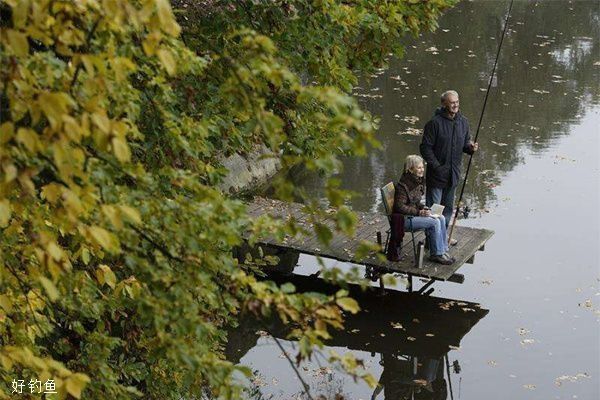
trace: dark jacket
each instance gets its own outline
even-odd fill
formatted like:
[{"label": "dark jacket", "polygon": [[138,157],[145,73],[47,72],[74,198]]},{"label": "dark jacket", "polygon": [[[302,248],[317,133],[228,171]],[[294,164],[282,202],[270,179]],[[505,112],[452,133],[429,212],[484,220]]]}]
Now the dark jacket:
[{"label": "dark jacket", "polygon": [[417,216],[423,207],[421,201],[424,191],[423,178],[416,177],[416,176],[409,172],[405,172],[397,183],[395,183],[395,190],[393,212],[405,215],[410,215]]},{"label": "dark jacket", "polygon": [[429,187],[444,188],[451,187],[457,185],[460,179],[462,159],[462,153],[473,154],[473,150],[470,144],[470,137],[468,120],[459,112],[455,115],[454,120],[447,116],[445,108],[438,108],[435,113],[434,117],[425,125],[423,138],[420,147],[421,154],[427,163],[426,183]]}]

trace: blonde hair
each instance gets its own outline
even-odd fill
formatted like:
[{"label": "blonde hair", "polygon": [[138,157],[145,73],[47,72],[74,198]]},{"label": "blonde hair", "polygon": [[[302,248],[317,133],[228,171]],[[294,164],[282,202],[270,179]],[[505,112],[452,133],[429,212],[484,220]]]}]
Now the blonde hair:
[{"label": "blonde hair", "polygon": [[414,170],[419,164],[423,164],[424,166],[424,161],[422,157],[418,155],[408,155],[405,160],[404,167],[404,172],[408,172]]}]

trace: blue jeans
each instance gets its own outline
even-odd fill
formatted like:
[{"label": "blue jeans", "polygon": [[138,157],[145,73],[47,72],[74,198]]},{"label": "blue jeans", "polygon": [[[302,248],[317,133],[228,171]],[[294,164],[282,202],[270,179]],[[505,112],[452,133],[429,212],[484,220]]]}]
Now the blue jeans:
[{"label": "blue jeans", "polygon": [[[448,250],[446,235],[446,224],[444,216],[440,216],[440,218],[426,217],[412,217],[412,227],[414,231],[424,229],[430,246],[430,255],[441,255],[447,252]],[[405,231],[411,231],[411,225],[410,218],[406,217],[405,220]]]},{"label": "blue jeans", "polygon": [[430,188],[429,185],[426,189],[426,206],[430,207],[434,204],[439,204],[445,206],[443,213],[445,219],[446,229],[449,224],[452,217],[453,211],[454,200],[456,185],[449,188]]}]

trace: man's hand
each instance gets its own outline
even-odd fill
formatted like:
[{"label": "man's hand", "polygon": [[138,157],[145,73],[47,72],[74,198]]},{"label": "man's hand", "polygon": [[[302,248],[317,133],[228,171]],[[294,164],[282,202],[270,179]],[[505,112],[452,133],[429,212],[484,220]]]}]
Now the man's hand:
[{"label": "man's hand", "polygon": [[429,217],[431,214],[430,210],[426,208],[419,210],[419,215],[423,217]]},{"label": "man's hand", "polygon": [[474,152],[478,151],[479,147],[477,142],[470,142],[470,146],[473,152]]}]

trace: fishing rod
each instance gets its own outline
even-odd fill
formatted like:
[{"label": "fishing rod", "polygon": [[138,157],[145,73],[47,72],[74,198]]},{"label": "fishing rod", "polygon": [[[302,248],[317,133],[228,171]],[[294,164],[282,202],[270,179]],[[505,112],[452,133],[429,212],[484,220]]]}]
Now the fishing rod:
[{"label": "fishing rod", "polygon": [[[479,119],[473,143],[477,143],[477,139],[479,134],[489,95],[494,76],[495,76],[496,69],[500,53],[507,29],[514,0],[511,0],[506,17],[502,35],[499,44],[496,56],[491,75],[490,76],[487,89]],[[450,243],[455,225],[458,218],[459,211],[465,188],[473,157],[473,154],[470,155],[464,179],[461,189],[454,217],[448,237],[448,243]]]}]

